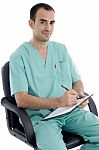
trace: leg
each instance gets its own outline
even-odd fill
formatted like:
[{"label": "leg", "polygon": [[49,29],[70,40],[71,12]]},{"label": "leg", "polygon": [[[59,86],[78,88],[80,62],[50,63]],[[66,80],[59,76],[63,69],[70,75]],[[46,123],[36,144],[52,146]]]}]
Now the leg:
[{"label": "leg", "polygon": [[47,121],[43,121],[39,122],[36,126],[35,124],[34,131],[35,129],[36,138],[38,149],[39,150],[67,150],[62,138],[61,129],[61,128],[58,124],[54,119],[52,119]]},{"label": "leg", "polygon": [[65,124],[63,128],[63,130],[66,130],[80,135],[86,140],[84,141],[88,141],[88,143],[84,144],[81,148],[81,150],[99,150],[99,118],[95,116],[95,115],[88,111],[83,110],[83,109],[78,108],[76,109],[66,116],[64,116],[64,124]]}]

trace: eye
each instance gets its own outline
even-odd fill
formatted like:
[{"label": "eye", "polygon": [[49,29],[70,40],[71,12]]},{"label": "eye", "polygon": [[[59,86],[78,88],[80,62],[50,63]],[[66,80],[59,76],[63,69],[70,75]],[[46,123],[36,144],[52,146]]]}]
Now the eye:
[{"label": "eye", "polygon": [[40,24],[44,24],[45,22],[44,21],[40,21]]},{"label": "eye", "polygon": [[49,23],[52,25],[54,25],[55,22],[53,21]]}]

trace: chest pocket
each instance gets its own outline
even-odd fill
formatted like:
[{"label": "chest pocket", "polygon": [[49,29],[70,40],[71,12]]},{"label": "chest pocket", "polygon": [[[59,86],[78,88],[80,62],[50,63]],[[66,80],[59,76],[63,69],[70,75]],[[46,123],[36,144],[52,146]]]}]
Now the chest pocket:
[{"label": "chest pocket", "polygon": [[63,60],[61,61],[56,62],[56,74],[58,81],[63,81],[70,82],[71,80],[71,74],[70,67],[69,63]]}]

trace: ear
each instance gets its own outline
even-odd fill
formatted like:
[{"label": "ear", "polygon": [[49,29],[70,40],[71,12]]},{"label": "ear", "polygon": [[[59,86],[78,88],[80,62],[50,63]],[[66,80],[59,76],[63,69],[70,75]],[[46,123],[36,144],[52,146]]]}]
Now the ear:
[{"label": "ear", "polygon": [[32,30],[34,27],[34,21],[30,19],[28,22],[30,27],[31,27]]}]

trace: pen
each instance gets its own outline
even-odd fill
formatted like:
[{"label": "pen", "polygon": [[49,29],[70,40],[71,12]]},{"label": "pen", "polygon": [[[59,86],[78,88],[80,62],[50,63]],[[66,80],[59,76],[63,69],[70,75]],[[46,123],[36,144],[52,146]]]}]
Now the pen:
[{"label": "pen", "polygon": [[62,85],[61,86],[68,91],[70,90],[70,89]]},{"label": "pen", "polygon": [[[70,89],[62,85],[61,86],[68,91],[70,90]],[[81,96],[80,98],[78,95],[77,100],[81,98]]]}]

